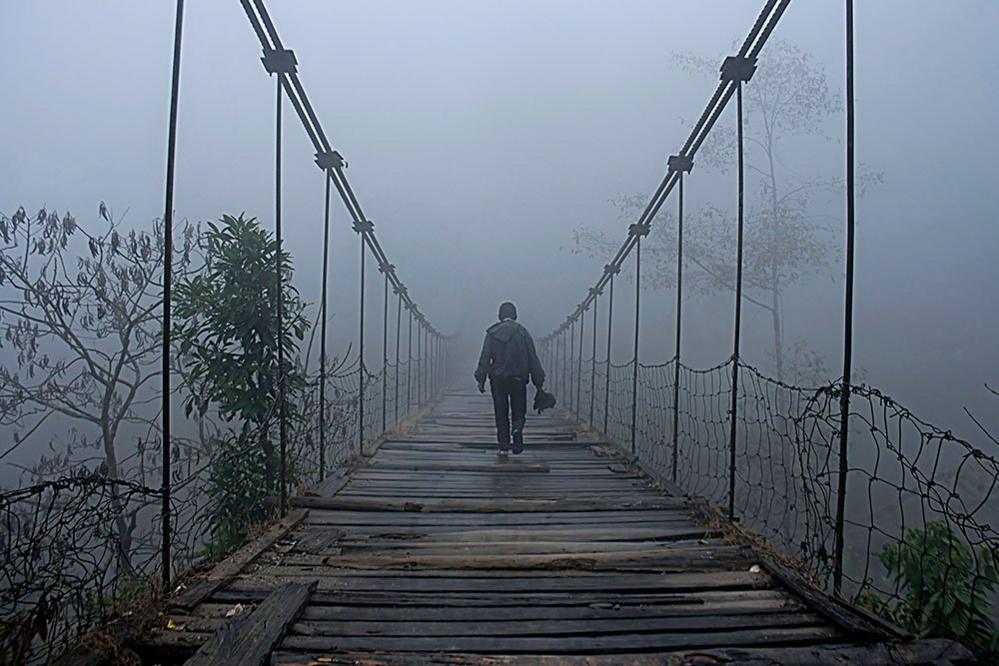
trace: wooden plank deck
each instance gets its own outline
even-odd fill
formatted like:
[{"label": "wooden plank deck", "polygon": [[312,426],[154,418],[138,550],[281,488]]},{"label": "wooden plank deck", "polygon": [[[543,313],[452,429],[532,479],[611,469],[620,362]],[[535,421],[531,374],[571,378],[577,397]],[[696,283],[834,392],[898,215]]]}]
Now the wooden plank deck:
[{"label": "wooden plank deck", "polygon": [[837,663],[894,659],[913,663],[958,661],[968,653],[946,641],[892,645],[880,628],[865,621],[841,622],[812,597],[801,596],[762,569],[753,551],[696,522],[688,499],[665,496],[619,460],[577,436],[572,424],[554,416],[529,417],[525,452],[503,463],[496,458],[488,397],[453,389],[405,436],[387,441],[330,497],[297,497],[294,503],[308,512],[258,553],[252,544],[243,551],[254,555],[234,573],[223,563],[211,586],[199,585],[196,603],[177,604],[168,612],[172,627],[145,636],[136,647],[148,663],[178,662],[190,656],[233,616],[247,615],[276,588],[291,581],[316,587],[271,655],[271,663],[479,663],[586,661],[593,664],[749,660],[771,663]]}]

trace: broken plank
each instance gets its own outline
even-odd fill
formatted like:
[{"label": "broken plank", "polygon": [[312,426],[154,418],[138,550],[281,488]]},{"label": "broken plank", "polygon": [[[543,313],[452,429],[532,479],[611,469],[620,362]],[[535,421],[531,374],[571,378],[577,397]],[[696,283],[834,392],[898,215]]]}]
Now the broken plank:
[{"label": "broken plank", "polygon": [[231,620],[218,629],[206,643],[200,647],[193,657],[187,662],[188,666],[202,666],[232,664],[256,666],[264,663],[271,651],[297,617],[316,587],[316,582],[306,584],[289,583],[275,590],[256,608],[247,617]]}]

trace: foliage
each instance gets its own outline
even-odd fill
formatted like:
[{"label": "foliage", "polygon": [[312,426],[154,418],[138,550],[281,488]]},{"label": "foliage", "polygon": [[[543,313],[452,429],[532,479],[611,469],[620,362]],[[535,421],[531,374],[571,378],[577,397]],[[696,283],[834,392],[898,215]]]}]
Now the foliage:
[{"label": "foliage", "polygon": [[205,553],[211,560],[218,560],[244,542],[250,527],[263,521],[269,516],[265,502],[268,494],[267,469],[264,451],[254,442],[238,436],[230,436],[218,440],[205,489],[209,502],[207,517],[210,528],[210,539],[205,546]]},{"label": "foliage", "polygon": [[303,340],[308,323],[304,315],[305,306],[291,282],[292,264],[287,251],[281,256],[284,328],[279,340],[277,314],[276,241],[255,219],[225,215],[219,223],[210,223],[201,241],[206,263],[204,271],[177,284],[174,313],[181,322],[176,331],[184,366],[185,406],[187,414],[205,414],[212,405],[225,420],[238,419],[243,422],[243,437],[248,436],[248,427],[253,426],[266,456],[268,487],[276,481],[275,452],[267,434],[280,402],[278,355],[280,346],[284,355],[285,411],[290,419],[296,418],[296,398],[306,387],[306,377],[296,362],[299,341]]},{"label": "foliage", "polygon": [[899,543],[886,546],[878,556],[890,575],[905,593],[899,600],[884,600],[872,593],[864,595],[857,601],[921,637],[944,637],[959,641],[983,657],[999,658],[999,635],[991,619],[991,599],[999,583],[994,555],[986,545],[974,550],[942,521],[932,521],[923,529],[909,528]]}]

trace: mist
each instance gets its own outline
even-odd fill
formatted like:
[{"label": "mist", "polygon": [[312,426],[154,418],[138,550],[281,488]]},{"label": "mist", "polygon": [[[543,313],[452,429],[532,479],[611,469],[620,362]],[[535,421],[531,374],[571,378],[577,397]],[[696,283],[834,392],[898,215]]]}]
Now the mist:
[{"label": "mist", "polygon": [[[480,336],[502,299],[517,302],[522,320],[539,338],[563,320],[598,277],[604,261],[573,250],[573,230],[588,227],[622,239],[628,223],[610,201],[625,194],[648,195],[716,82],[678,69],[674,54],[691,54],[720,62],[755,17],[755,4],[626,2],[612,8],[564,2],[508,3],[499,8],[458,3],[310,3],[274,7],[282,38],[298,57],[301,76],[389,255],[418,303],[442,333],[461,333],[469,375]],[[930,418],[966,428],[962,406],[987,417],[993,410],[983,384],[997,381],[997,230],[993,215],[999,203],[990,168],[999,143],[992,119],[999,108],[993,34],[999,12],[992,2],[966,2],[959,9],[932,3],[881,2],[859,9],[857,42],[858,161],[885,175],[858,203],[856,363],[864,378]],[[0,135],[9,157],[0,168],[0,201],[8,214],[19,205],[70,210],[82,221],[94,216],[102,199],[129,225],[146,226],[161,214],[172,11],[167,3],[6,3],[0,27],[5,43],[16,44],[23,63],[0,73],[7,100]],[[192,3],[185,35],[180,108],[176,216],[195,222],[243,211],[273,224],[273,86],[259,62],[259,48],[237,3]],[[285,227],[296,268],[295,283],[310,304],[318,302],[323,180],[300,126],[290,121],[285,130]],[[786,338],[804,340],[836,369],[840,361],[842,264],[804,280],[785,295]],[[841,34],[834,29],[840,8],[829,2],[791,6],[777,36],[810,54],[836,93],[842,94]],[[331,295],[333,351],[343,355],[355,340],[359,242],[341,208],[334,207]],[[688,298],[686,358],[707,365],[725,357],[731,336],[731,295]],[[786,174],[842,174],[842,114],[835,114],[823,128],[824,137],[789,137],[783,147]],[[668,358],[672,343],[672,293],[650,290],[643,313],[641,358],[649,361]],[[734,212],[734,178],[696,165],[688,185],[688,206],[711,204]],[[766,368],[767,321],[747,309],[746,360]],[[821,212],[838,234],[829,241],[842,248],[843,205],[832,195]],[[630,336],[620,334],[614,356],[627,361]],[[616,313],[627,322],[631,305],[622,297]],[[373,315],[381,313],[376,289],[367,299]]]}]

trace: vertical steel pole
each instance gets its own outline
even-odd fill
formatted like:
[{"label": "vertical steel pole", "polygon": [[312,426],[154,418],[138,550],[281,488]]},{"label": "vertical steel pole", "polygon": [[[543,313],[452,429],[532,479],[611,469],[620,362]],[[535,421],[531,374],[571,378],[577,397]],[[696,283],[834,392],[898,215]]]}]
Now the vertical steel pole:
[{"label": "vertical steel pole", "polygon": [[328,271],[330,244],[330,205],[331,177],[328,169],[324,172],[325,180],[324,227],[322,281],[321,306],[320,363],[319,420],[319,481],[325,479],[325,455],[326,433],[325,421],[326,401],[325,396],[326,382],[328,299]]},{"label": "vertical steel pole", "polygon": [[388,312],[389,290],[389,277],[387,267],[384,271],[383,325],[383,357],[382,380],[382,433],[387,432],[387,400],[388,388],[387,384],[388,376]]},{"label": "vertical steel pole", "polygon": [[176,150],[183,16],[183,0],[177,0],[176,6],[169,117],[165,189],[164,226],[164,288],[162,310],[162,326],[163,332],[161,366],[161,424],[162,466],[161,489],[162,496],[161,513],[162,544],[161,548],[162,583],[164,592],[168,589],[171,579],[171,389],[171,312],[173,257],[173,210]]},{"label": "vertical steel pole", "polygon": [[593,318],[591,362],[591,378],[590,399],[588,424],[592,429],[593,423],[596,387],[595,384],[595,375],[597,343],[598,305],[598,295],[595,292],[593,302],[594,309]]},{"label": "vertical steel pole", "polygon": [[675,482],[677,477],[678,467],[679,425],[679,390],[681,359],[682,303],[683,253],[683,216],[684,194],[684,174],[682,170],[678,174],[678,232],[676,302],[676,325],[675,338],[673,408],[673,445],[671,467],[671,479]]},{"label": "vertical steel pole", "polygon": [[426,385],[425,397],[427,405],[431,401],[432,395],[432,388],[431,384],[432,374],[432,367],[431,348],[430,344],[431,338],[431,332],[428,324],[424,332],[425,366],[424,373]]},{"label": "vertical steel pole", "polygon": [[360,239],[360,279],[359,283],[360,293],[359,316],[359,394],[358,417],[359,426],[358,445],[358,453],[363,453],[363,446],[365,434],[364,408],[365,404],[366,367],[364,355],[365,339],[365,289],[366,267],[365,263],[366,257],[364,231],[358,234]]},{"label": "vertical steel pole", "polygon": [[400,385],[400,373],[401,369],[400,360],[401,324],[402,298],[401,293],[397,296],[396,325],[395,350],[394,405],[394,423],[398,425],[399,421]]},{"label": "vertical steel pole", "polygon": [[577,411],[573,401],[575,379],[573,369],[576,356],[576,339],[575,335],[576,325],[576,321],[573,317],[568,332],[568,338],[569,346],[568,350],[567,369],[568,378],[566,402],[571,412]]},{"label": "vertical steel pole", "polygon": [[563,391],[566,396],[566,404],[571,408],[571,403],[570,384],[571,378],[569,372],[570,362],[569,364],[568,333],[568,328],[564,328],[561,334],[562,348],[562,359],[561,357]]},{"label": "vertical steel pole", "polygon": [[637,437],[637,395],[639,364],[640,305],[641,283],[641,235],[637,236],[635,248],[636,252],[636,280],[635,303],[635,319],[633,365],[632,397],[631,414],[631,453],[635,456]]},{"label": "vertical steel pole", "polygon": [[579,353],[577,358],[576,389],[575,401],[577,418],[581,418],[582,409],[581,402],[582,368],[583,354],[583,347],[585,336],[585,318],[586,310],[581,310],[580,323]]},{"label": "vertical steel pole", "polygon": [[411,399],[412,395],[413,353],[413,312],[409,304],[407,304],[407,309],[409,313],[408,330],[407,374],[406,391],[407,408],[406,412],[408,417],[412,410],[412,404]]},{"label": "vertical steel pole", "polygon": [[737,230],[737,260],[734,338],[732,361],[732,377],[730,415],[728,514],[730,520],[734,520],[735,516],[736,439],[737,435],[738,385],[740,358],[741,309],[742,297],[743,265],[744,207],[743,121],[742,83],[740,80],[737,84],[737,173],[738,179]]},{"label": "vertical steel pole", "polygon": [[422,369],[423,364],[422,337],[422,322],[417,320],[417,357],[416,361],[417,369],[417,407],[422,409],[423,403],[423,392]]},{"label": "vertical steel pole", "polygon": [[280,456],[280,510],[282,516],[286,515],[288,495],[287,480],[287,439],[284,344],[283,261],[282,210],[281,199],[282,136],[283,130],[282,116],[283,98],[282,72],[276,75],[276,115],[275,214],[276,254],[275,258],[277,317],[277,335],[279,422]]},{"label": "vertical steel pole", "polygon": [[604,395],[604,417],[603,430],[604,434],[608,434],[609,414],[609,402],[611,366],[611,352],[614,296],[614,274],[612,274],[609,280],[609,289],[607,333],[606,350],[607,351],[606,360],[605,397]]},{"label": "vertical steel pole", "polygon": [[842,389],[840,398],[839,459],[837,499],[835,530],[833,586],[835,592],[839,593],[842,585],[845,538],[844,532],[848,466],[848,445],[852,363],[854,282],[855,248],[855,126],[854,103],[854,13],[853,0],[846,0],[846,193],[847,218],[846,223],[846,266],[844,320],[843,374]]}]

